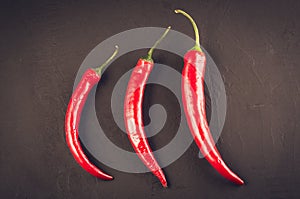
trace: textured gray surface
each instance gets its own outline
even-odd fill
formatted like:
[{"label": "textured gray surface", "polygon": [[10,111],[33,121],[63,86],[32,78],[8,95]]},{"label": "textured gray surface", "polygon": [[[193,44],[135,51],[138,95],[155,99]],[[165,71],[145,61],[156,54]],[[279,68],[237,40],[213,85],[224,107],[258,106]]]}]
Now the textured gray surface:
[{"label": "textured gray surface", "polygon": [[[92,1],[88,3],[77,1],[23,1],[2,1],[0,11],[0,86],[1,94],[0,139],[0,194],[2,198],[184,198],[299,198],[300,174],[300,133],[299,120],[300,116],[299,19],[300,6],[299,1],[150,1]],[[197,158],[198,149],[194,143],[180,159],[164,169],[170,184],[169,189],[163,189],[152,174],[138,174],[122,173],[95,162],[101,168],[114,176],[115,180],[108,182],[98,180],[86,173],[75,163],[65,143],[64,134],[64,116],[76,73],[83,59],[96,45],[110,36],[128,29],[146,26],[165,27],[170,24],[175,29],[193,37],[192,28],[185,18],[173,14],[174,8],[181,8],[192,14],[200,27],[202,44],[214,59],[224,79],[228,100],[228,107],[226,122],[220,139],[217,145],[226,162],[247,181],[244,187],[236,187],[220,177],[205,160]],[[114,123],[110,110],[110,97],[113,86],[121,75],[134,66],[137,58],[144,55],[146,51],[141,50],[124,55],[110,66],[97,89],[96,100],[96,107],[99,120],[107,135],[114,143],[125,149],[132,150],[125,134],[121,132]],[[146,92],[145,108],[155,103],[161,103],[168,112],[168,120],[161,132],[150,140],[154,149],[160,148],[172,138],[177,129],[178,113],[178,103],[171,92],[160,86],[148,86]],[[158,50],[154,56],[155,60],[171,66],[180,71],[182,66],[182,61],[179,57]]]}]

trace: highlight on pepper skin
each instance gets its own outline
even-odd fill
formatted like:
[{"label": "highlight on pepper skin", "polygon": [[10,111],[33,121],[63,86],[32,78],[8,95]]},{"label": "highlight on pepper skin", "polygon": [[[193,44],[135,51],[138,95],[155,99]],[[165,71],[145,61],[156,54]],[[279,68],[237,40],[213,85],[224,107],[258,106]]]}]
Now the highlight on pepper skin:
[{"label": "highlight on pepper skin", "polygon": [[222,158],[216,147],[211,134],[206,117],[204,87],[204,79],[206,63],[206,58],[200,46],[199,32],[196,24],[192,17],[188,14],[182,10],[176,8],[175,13],[183,15],[188,18],[192,25],[195,33],[195,43],[194,47],[185,54],[184,59],[184,66],[182,74],[182,98],[185,114],[187,119],[188,125],[196,143],[202,153],[209,163],[225,178],[238,185],[243,185],[244,181],[231,171],[222,159]]},{"label": "highlight on pepper skin", "polygon": [[126,129],[127,129],[128,137],[137,155],[148,168],[160,181],[163,187],[167,187],[167,183],[166,178],[162,170],[156,160],[153,154],[150,146],[146,137],[146,134],[144,130],[142,111],[142,104],[144,95],[144,91],[146,83],[153,68],[154,64],[152,57],[153,51],[156,47],[168,33],[171,27],[168,27],[162,36],[157,40],[153,46],[148,52],[147,57],[139,59],[133,71],[129,80],[125,97],[124,104],[124,117]]},{"label": "highlight on pepper skin", "polygon": [[84,169],[89,173],[94,176],[104,180],[112,180],[113,177],[105,173],[99,169],[93,164],[89,161],[82,148],[80,144],[79,137],[79,127],[82,110],[85,105],[88,96],[92,88],[99,82],[101,77],[101,73],[104,67],[115,57],[118,52],[118,46],[115,46],[116,48],[114,52],[108,60],[99,67],[94,69],[90,68],[86,70],[71,97],[67,110],[65,119],[65,123],[66,141],[69,148],[74,158],[80,166]]}]

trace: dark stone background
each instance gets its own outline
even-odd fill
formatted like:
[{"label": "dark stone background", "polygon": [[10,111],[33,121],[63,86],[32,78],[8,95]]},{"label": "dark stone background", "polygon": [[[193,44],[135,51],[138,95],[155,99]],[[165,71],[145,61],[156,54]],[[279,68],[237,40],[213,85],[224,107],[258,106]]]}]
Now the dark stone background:
[{"label": "dark stone background", "polygon": [[[300,5],[299,1],[242,1],[225,1],[219,0],[185,1],[45,1],[13,0],[15,1],[1,1],[0,10],[0,78],[1,102],[0,187],[1,198],[154,198],[268,198],[300,198],[300,128],[299,124],[300,114],[299,20]],[[181,8],[187,11],[195,18],[201,30],[201,42],[216,62],[224,80],[228,99],[228,108],[226,122],[220,139],[217,145],[224,159],[246,182],[246,186],[236,187],[219,176],[204,159],[197,159],[198,149],[194,143],[180,159],[164,169],[170,185],[169,189],[163,189],[156,178],[151,173],[141,174],[133,174],[120,172],[95,161],[96,165],[114,176],[115,180],[108,182],[101,181],[84,172],[74,161],[66,145],[64,135],[64,116],[77,71],[85,56],[100,42],[115,34],[128,29],[146,26],[165,27],[170,24],[174,30],[180,31],[193,37],[192,27],[185,18],[172,13],[174,8]],[[124,134],[116,127],[110,112],[110,93],[115,83],[121,75],[134,66],[137,58],[146,54],[146,49],[130,53],[115,61],[104,74],[103,80],[97,89],[96,107],[100,122],[110,139],[119,146],[130,149],[130,145]],[[169,117],[165,128],[156,136],[150,140],[154,150],[170,141],[177,129],[178,102],[171,92],[161,86],[149,86],[146,90],[145,108],[154,103],[161,103],[167,110]],[[154,56],[155,60],[181,70],[182,59],[158,50]]]}]

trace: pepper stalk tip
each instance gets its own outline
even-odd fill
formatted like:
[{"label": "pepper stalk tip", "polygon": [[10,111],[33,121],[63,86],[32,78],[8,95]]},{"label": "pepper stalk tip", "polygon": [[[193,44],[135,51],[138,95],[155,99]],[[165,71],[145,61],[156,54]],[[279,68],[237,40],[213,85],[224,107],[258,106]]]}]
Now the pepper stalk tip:
[{"label": "pepper stalk tip", "polygon": [[94,69],[96,72],[97,73],[100,75],[101,75],[101,73],[104,67],[106,67],[107,64],[113,60],[113,59],[117,54],[119,50],[119,49],[118,45],[115,45],[115,50],[111,56],[104,62],[106,63],[104,63],[100,66]]},{"label": "pepper stalk tip", "polygon": [[194,20],[189,14],[184,11],[180,9],[177,9],[173,11],[178,14],[178,13],[183,15],[187,18],[188,18],[192,25],[194,30],[195,36],[195,46],[190,50],[196,50],[202,52],[202,50],[200,46],[199,31],[197,26]]},{"label": "pepper stalk tip", "polygon": [[160,38],[159,38],[148,52],[148,54],[146,58],[144,59],[148,60],[152,60],[152,55],[153,51],[157,46],[165,37],[167,35],[171,28],[171,26],[168,26],[168,27]]}]

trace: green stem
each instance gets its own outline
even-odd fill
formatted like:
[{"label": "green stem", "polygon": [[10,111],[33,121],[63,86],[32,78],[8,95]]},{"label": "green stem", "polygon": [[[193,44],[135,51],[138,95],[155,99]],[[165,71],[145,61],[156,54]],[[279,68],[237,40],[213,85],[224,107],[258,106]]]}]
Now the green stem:
[{"label": "green stem", "polygon": [[178,9],[177,10],[176,8],[175,13],[179,13],[183,15],[189,19],[193,26],[194,31],[195,35],[195,46],[191,49],[193,50],[197,50],[201,52],[202,52],[202,50],[200,46],[200,44],[199,33],[198,28],[195,22],[191,16],[189,14],[182,10]]},{"label": "green stem", "polygon": [[115,48],[116,48],[114,52],[105,62],[106,63],[104,63],[100,66],[94,69],[95,70],[97,74],[101,75],[101,73],[103,69],[108,63],[112,61],[112,60],[116,55],[118,52],[119,48],[116,44]]},{"label": "green stem", "polygon": [[157,46],[165,37],[171,28],[171,26],[169,26],[161,37],[159,38],[148,52],[147,57],[145,59],[149,61],[152,61],[152,55],[154,50]]}]

